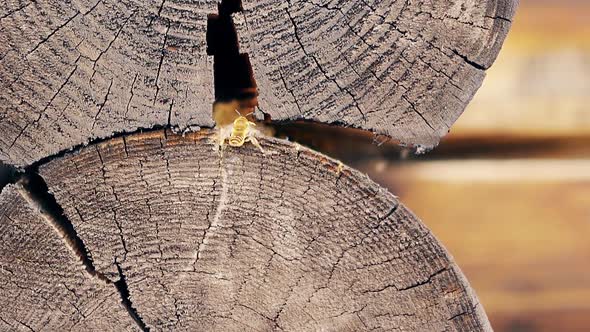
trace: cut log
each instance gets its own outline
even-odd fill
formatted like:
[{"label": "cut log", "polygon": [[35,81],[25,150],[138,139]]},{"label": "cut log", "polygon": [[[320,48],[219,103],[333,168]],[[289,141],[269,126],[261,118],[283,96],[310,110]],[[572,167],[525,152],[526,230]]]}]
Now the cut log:
[{"label": "cut log", "polygon": [[260,110],[277,120],[302,119],[350,126],[386,135],[404,143],[430,148],[436,145],[457,119],[482,83],[486,69],[492,65],[507,34],[518,0],[451,0],[429,1],[355,0],[293,0],[249,1],[245,0],[243,12],[234,15],[241,51],[249,54],[260,95],[258,99]]},{"label": "cut log", "polygon": [[216,0],[179,3],[160,1],[83,0],[77,1],[40,0],[39,1],[4,1],[0,8],[0,159],[11,164],[23,166],[96,138],[109,137],[116,133],[157,126],[187,126],[193,124],[212,127],[211,106],[213,99],[213,63],[207,56],[205,36],[208,14],[217,12]]},{"label": "cut log", "polygon": [[[482,308],[459,269],[428,229],[392,195],[362,174],[320,154],[286,141],[262,139],[265,155],[249,144],[240,148],[227,148],[222,155],[215,151],[209,130],[181,136],[159,130],[110,140],[51,161],[38,170],[64,212],[71,230],[84,248],[82,260],[92,263],[97,275],[111,283],[124,278],[129,296],[129,303],[146,330],[227,331],[360,331],[366,330],[455,331],[487,331],[491,329]],[[64,243],[10,188],[2,193],[4,203],[2,235],[18,241],[4,241],[2,267],[18,273],[31,258],[19,260],[18,249],[31,244],[31,254],[61,262],[51,266],[35,263],[37,271],[23,275],[38,281],[27,285],[35,293],[45,294],[59,285],[57,280],[82,269],[72,263]],[[17,325],[15,318],[28,325],[35,324],[38,315],[11,315],[10,307],[23,308],[30,298],[10,297],[0,311],[0,315],[7,324]],[[72,285],[78,298],[91,298],[99,302],[115,295]],[[91,318],[108,320],[118,305],[102,305]],[[20,235],[30,229],[38,236],[22,241]],[[114,330],[124,330],[130,322],[122,318]],[[90,309],[83,300],[78,306],[83,313]],[[56,270],[60,275],[48,279],[44,276]],[[64,329],[71,322],[62,319]],[[85,283],[95,283],[89,276]]]},{"label": "cut log", "polygon": [[[447,132],[481,84],[484,74],[497,55],[511,22],[516,0],[371,1],[361,0],[335,1],[308,0],[272,1],[243,0],[244,12],[233,14],[242,53],[247,53],[250,59],[236,56],[246,64],[251,63],[258,90],[260,109],[275,121],[303,119],[351,126],[390,136],[404,143],[432,147]],[[211,105],[214,101],[213,58],[207,56],[207,15],[219,13],[216,0],[189,2],[165,1],[133,2],[110,0],[74,1],[4,1],[0,9],[0,161],[24,167],[46,157],[98,138],[110,137],[115,133],[135,131],[139,128],[212,126]],[[247,78],[229,76],[224,62],[215,63],[227,85],[232,80],[249,82]],[[240,8],[239,1],[226,0],[226,8]],[[239,72],[250,73],[250,68],[237,68]],[[218,45],[213,32],[208,39]]]}]

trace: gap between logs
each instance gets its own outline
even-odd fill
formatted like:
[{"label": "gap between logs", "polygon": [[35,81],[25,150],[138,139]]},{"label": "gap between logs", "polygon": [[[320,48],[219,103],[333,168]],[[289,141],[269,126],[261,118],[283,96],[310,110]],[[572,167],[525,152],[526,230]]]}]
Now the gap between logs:
[{"label": "gap between logs", "polygon": [[257,88],[248,54],[239,52],[239,46],[237,32],[233,23],[232,14],[243,11],[241,0],[223,0],[218,5],[218,14],[212,14],[208,15],[206,40],[207,44],[207,54],[214,57],[214,80],[215,102],[228,102],[236,100],[252,108],[257,105]]},{"label": "gap between logs", "polygon": [[[214,83],[215,97],[214,108],[217,103],[229,103],[237,101],[238,111],[242,114],[253,113],[258,106],[257,95],[257,87],[248,53],[240,53],[237,32],[233,23],[232,15],[243,11],[242,0],[222,0],[218,5],[218,14],[208,14],[206,38],[207,54],[214,57]],[[334,142],[338,142],[352,138],[357,139],[361,136],[372,136],[373,144],[380,147],[384,142],[394,153],[388,155],[398,155],[401,151],[406,154],[410,150],[417,151],[417,147],[403,145],[398,141],[385,135],[369,132],[359,128],[350,127],[338,120],[328,123],[324,123],[311,120],[296,120],[292,119],[278,120],[273,120],[269,114],[258,108],[264,117],[263,122],[269,129],[267,135],[296,142],[333,157],[340,159],[337,152],[335,155],[333,149],[323,145],[327,137]],[[196,130],[192,127],[182,128],[171,124],[171,111],[166,124],[157,124],[150,127],[138,127],[131,131],[125,131],[113,132],[110,136],[94,138],[40,159],[29,165],[22,168],[0,163],[0,192],[6,184],[15,184],[23,173],[37,172],[38,167],[87,146],[137,133],[164,130],[165,137],[169,130],[178,134]],[[211,128],[207,126],[200,126],[199,128]]]}]

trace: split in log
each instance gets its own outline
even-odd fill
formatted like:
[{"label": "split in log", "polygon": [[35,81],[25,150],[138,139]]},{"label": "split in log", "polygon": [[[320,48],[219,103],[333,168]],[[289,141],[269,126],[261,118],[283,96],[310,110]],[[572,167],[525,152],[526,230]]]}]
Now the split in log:
[{"label": "split in log", "polygon": [[41,212],[33,200],[26,201],[30,196],[26,190],[10,185],[2,191],[0,198],[0,297],[2,301],[0,312],[0,331],[63,331],[67,330],[84,331],[114,331],[131,330],[137,326],[120,304],[121,298],[115,288],[98,278],[88,276],[79,260],[65,244],[67,234],[61,232],[61,228],[47,215]]},{"label": "split in log", "polygon": [[[408,330],[491,331],[484,311],[451,258],[426,227],[391,194],[360,173],[299,145],[271,138],[262,140],[266,155],[251,145],[225,149],[222,155],[215,151],[210,132],[206,130],[181,136],[160,130],[115,138],[47,162],[37,169],[53,198],[35,192],[35,186],[26,186],[17,191],[11,185],[1,193],[2,256],[0,264],[3,283],[0,289],[3,298],[19,304],[0,307],[0,324],[16,328],[23,324],[36,331],[43,328],[83,330],[126,330],[141,327],[145,330],[228,331],[317,331]],[[129,302],[122,306],[115,303],[122,292],[112,285],[124,278]],[[130,307],[141,325],[121,313]],[[59,208],[38,210],[53,199]],[[93,267],[86,274],[78,260]],[[51,318],[48,308],[58,317]]]},{"label": "split in log", "polygon": [[[259,109],[274,121],[308,120],[350,126],[389,136],[403,143],[431,147],[447,132],[481,84],[484,74],[497,55],[511,22],[516,0],[377,1],[371,0],[327,1],[318,0],[224,1],[225,7],[212,0],[192,2],[166,1],[133,2],[113,0],[70,1],[41,0],[4,2],[0,7],[0,160],[16,166],[26,166],[46,157],[99,138],[111,137],[116,133],[133,132],[140,128],[212,126],[211,109],[216,89],[218,97],[227,97],[223,88],[213,85],[213,66],[221,72],[214,75],[227,84],[228,65],[233,64],[241,73],[254,74],[255,84],[241,75],[235,77],[237,87],[258,87]],[[222,60],[214,62],[207,55],[207,41],[215,44],[215,35],[207,36],[208,15],[217,14],[224,17],[242,7],[242,12],[232,14],[239,44],[222,49],[233,52],[247,68]]]}]

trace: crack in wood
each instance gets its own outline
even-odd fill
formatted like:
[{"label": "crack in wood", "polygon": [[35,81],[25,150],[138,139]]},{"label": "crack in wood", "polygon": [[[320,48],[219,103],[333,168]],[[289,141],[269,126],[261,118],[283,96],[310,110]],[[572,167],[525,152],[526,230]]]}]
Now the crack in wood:
[{"label": "crack in wood", "polygon": [[115,287],[121,299],[121,303],[138,326],[143,331],[149,331],[145,324],[133,306],[127,285],[125,276],[118,262],[114,261],[119,274],[119,280],[114,282],[98,271],[94,265],[91,254],[85,244],[76,231],[72,223],[65,214],[62,207],[50,191],[44,179],[36,171],[26,170],[16,182],[16,187],[19,194],[29,205],[33,210],[38,212],[41,217],[50,225],[64,242],[66,246],[81,262],[87,274],[92,278],[106,284],[113,284]]},{"label": "crack in wood", "polygon": [[163,63],[165,57],[167,53],[166,49],[166,45],[168,40],[168,36],[171,25],[170,22],[167,22],[167,26],[165,31],[161,48],[161,52],[158,66],[156,75],[155,80],[156,89],[153,101],[153,105],[155,105],[160,89],[159,81],[160,77],[161,70]]},{"label": "crack in wood", "polygon": [[[209,240],[210,234],[214,229],[218,227],[219,221],[222,214],[226,206],[229,187],[227,183],[228,179],[227,171],[223,161],[224,161],[223,156],[219,160],[220,179],[221,181],[221,192],[218,199],[217,205],[213,219],[209,221],[209,224],[205,230],[203,231],[203,235],[195,253],[193,255],[194,258],[192,264],[194,272],[198,272],[196,266],[198,262],[202,255],[203,250]],[[213,194],[213,199],[217,198],[217,196]],[[207,215],[207,220],[209,220],[209,211]],[[213,187],[214,189],[216,185],[214,180]]]},{"label": "crack in wood", "polygon": [[308,52],[305,47],[301,39],[298,31],[298,27],[293,16],[292,15],[290,10],[291,6],[291,1],[289,0],[286,8],[285,9],[287,15],[293,27],[294,36],[302,51],[306,56],[312,59],[316,66],[325,77],[325,78],[334,83],[339,90],[345,93],[351,97],[354,106],[360,114],[364,122],[368,122],[365,114],[360,107],[357,96],[352,93],[349,88],[341,86],[338,82],[335,77],[331,77],[328,73],[323,67],[315,55]]},{"label": "crack in wood", "polygon": [[31,51],[28,51],[24,58],[26,58],[37,50],[40,46],[46,42],[56,33],[75,19],[81,12],[77,11],[74,15],[70,17],[64,22],[55,29],[53,30],[30,50]]},{"label": "crack in wood", "polygon": [[141,317],[136,310],[133,305],[132,301],[131,301],[125,274],[124,274],[122,269],[118,263],[115,263],[119,276],[119,280],[114,283],[115,286],[121,297],[122,304],[125,308],[130,316],[136,323],[142,331],[149,332],[150,330],[143,321]]},{"label": "crack in wood", "polygon": [[94,116],[93,121],[91,128],[91,130],[94,130],[95,128],[96,123],[102,111],[108,100],[108,98],[110,94],[113,83],[113,81],[111,78],[109,85],[105,94],[103,102],[99,105],[99,108],[97,112]]},{"label": "crack in wood", "polygon": [[96,271],[90,254],[85,245],[77,233],[72,224],[66,217],[62,208],[50,192],[45,181],[38,173],[32,172],[26,172],[17,182],[17,189],[19,193],[35,211],[37,211],[42,217],[58,234],[62,238],[69,250],[73,252],[79,259],[83,265],[86,271],[91,277],[96,278],[104,282],[108,282],[108,278]]},{"label": "crack in wood", "polygon": [[137,10],[133,10],[132,12],[125,20],[121,25],[117,31],[114,36],[110,41],[105,49],[99,51],[99,55],[94,60],[90,59],[93,63],[92,69],[92,73],[90,78],[89,81],[92,82],[96,73],[97,72],[96,67],[99,61],[104,54],[108,52],[114,43],[119,37],[124,28],[125,28],[130,20],[137,12]]},{"label": "crack in wood", "polygon": [[466,63],[479,70],[485,71],[487,68],[487,67],[470,59],[465,55],[460,53],[455,49],[451,49],[452,52],[459,57],[465,61],[465,63]]},{"label": "crack in wood", "polygon": [[[43,158],[27,166],[22,168],[26,171],[31,171],[35,172],[39,167],[52,161],[53,160],[61,158],[67,154],[76,152],[90,145],[96,145],[101,143],[119,138],[124,139],[123,137],[139,133],[160,131],[159,130],[178,132],[182,131],[177,127],[157,124],[151,127],[140,127],[130,131],[126,131],[114,132],[111,136],[105,137],[97,137],[67,149],[62,150],[56,153]],[[201,128],[205,129],[211,127],[202,126]]]}]

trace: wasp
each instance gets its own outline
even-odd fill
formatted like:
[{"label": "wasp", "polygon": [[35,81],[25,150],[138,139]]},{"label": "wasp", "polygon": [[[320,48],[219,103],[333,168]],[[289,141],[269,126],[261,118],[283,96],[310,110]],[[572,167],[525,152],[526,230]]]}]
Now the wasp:
[{"label": "wasp", "polygon": [[[222,149],[225,144],[226,140],[231,147],[242,147],[245,143],[250,142],[264,153],[264,151],[256,137],[261,135],[260,131],[254,127],[257,125],[246,117],[253,113],[243,115],[232,105],[226,105],[223,107],[231,107],[238,116],[234,115],[235,119],[231,122],[227,123],[227,115],[224,115],[225,119],[220,119],[221,115],[218,116],[217,123],[218,131],[215,136],[220,150]],[[220,114],[219,110],[216,114]]]},{"label": "wasp", "polygon": [[248,134],[252,133],[251,126],[256,126],[254,122],[249,121],[245,116],[240,116],[234,120],[232,129],[231,134],[228,140],[230,146],[237,147],[242,146],[245,142],[250,141],[256,146],[258,147],[260,146],[257,140],[254,136]]}]

